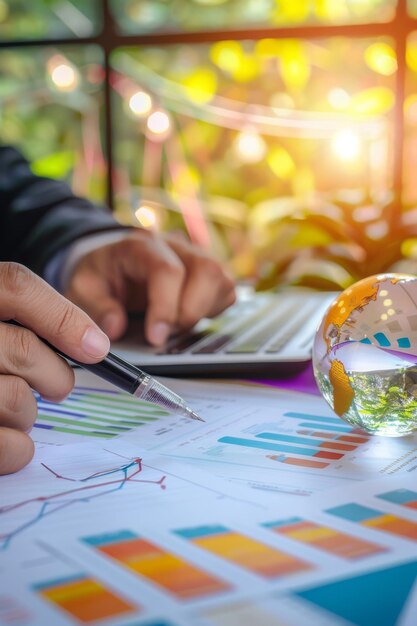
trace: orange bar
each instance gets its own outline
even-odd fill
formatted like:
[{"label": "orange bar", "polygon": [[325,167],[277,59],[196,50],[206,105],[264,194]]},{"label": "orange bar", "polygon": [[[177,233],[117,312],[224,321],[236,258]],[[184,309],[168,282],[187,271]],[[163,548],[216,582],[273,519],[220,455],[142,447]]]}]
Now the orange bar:
[{"label": "orange bar", "polygon": [[100,620],[123,616],[128,613],[137,612],[138,607],[124,600],[95,580],[81,576],[74,579],[52,582],[35,588],[38,593],[47,600],[60,608],[81,622],[87,624]]},{"label": "orange bar", "polygon": [[87,538],[83,540],[101,553],[111,558],[131,571],[142,576],[171,593],[178,598],[183,599],[198,598],[217,594],[232,589],[231,585],[218,577],[207,572],[178,556],[169,552],[153,543],[128,531],[113,534]]},{"label": "orange bar", "polygon": [[408,520],[391,515],[385,514],[373,519],[362,522],[365,526],[378,529],[400,537],[405,537],[412,540],[417,541],[417,524]]},{"label": "orange bar", "polygon": [[314,468],[320,469],[329,466],[329,463],[315,461],[311,461],[306,459],[301,459],[289,457],[286,457],[283,461],[284,463],[294,465],[305,467]]},{"label": "orange bar", "polygon": [[294,518],[286,523],[285,521],[279,522],[275,525],[271,524],[264,525],[277,533],[288,537],[296,541],[309,545],[326,552],[347,559],[354,560],[364,558],[368,556],[387,551],[383,547],[341,532],[335,529],[317,524],[300,518]]},{"label": "orange bar", "polygon": [[181,536],[188,539],[194,544],[207,551],[265,578],[273,579],[311,569],[315,566],[292,555],[270,546],[250,537],[228,529],[222,526],[213,526],[181,530],[175,532]]}]

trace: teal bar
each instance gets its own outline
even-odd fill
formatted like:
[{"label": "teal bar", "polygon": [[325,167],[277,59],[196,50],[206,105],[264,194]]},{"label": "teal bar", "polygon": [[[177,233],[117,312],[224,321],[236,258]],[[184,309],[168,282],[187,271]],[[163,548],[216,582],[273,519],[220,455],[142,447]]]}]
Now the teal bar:
[{"label": "teal bar", "polygon": [[387,347],[391,346],[391,343],[383,332],[378,332],[373,335],[381,347]]},{"label": "teal bar", "polygon": [[299,517],[293,517],[282,520],[262,523],[261,526],[265,527],[266,528],[274,528],[285,527],[291,525],[296,524],[303,521],[303,519]]},{"label": "teal bar", "polygon": [[129,530],[122,530],[114,532],[97,535],[88,537],[83,537],[81,541],[88,544],[92,546],[99,546],[110,545],[133,540],[138,538],[138,535]]},{"label": "teal bar", "polygon": [[[340,427],[332,426],[331,427],[318,423],[304,422],[299,424],[300,427],[305,427],[319,429],[327,431],[334,432],[348,433],[352,431],[353,429],[349,427],[345,426],[347,427],[339,426]],[[341,420],[340,423],[344,423]]]},{"label": "teal bar", "polygon": [[295,412],[288,412],[283,415],[287,417],[299,419],[308,420],[330,424],[340,424],[342,423],[340,419],[311,414],[307,414]]},{"label": "teal bar", "polygon": [[[262,441],[256,441],[248,439],[230,437],[225,437],[219,438],[218,442],[245,447],[289,453],[302,455],[311,457],[314,456],[320,452],[323,456],[325,451],[321,451],[316,448],[312,449],[308,448],[303,448],[295,446],[288,446],[279,444],[275,444]],[[334,453],[326,452],[326,454],[332,454]]]},{"label": "teal bar", "polygon": [[349,503],[344,505],[325,510],[325,512],[349,521],[359,523],[372,519],[376,519],[382,515],[381,511],[376,510],[356,503]]},{"label": "teal bar", "polygon": [[178,530],[174,530],[173,533],[185,539],[189,540],[226,533],[229,529],[221,525],[209,525],[205,526],[201,526],[197,527]]},{"label": "teal bar", "polygon": [[408,504],[412,502],[417,502],[417,492],[403,488],[377,495],[378,498],[382,499],[395,504],[402,505]]}]

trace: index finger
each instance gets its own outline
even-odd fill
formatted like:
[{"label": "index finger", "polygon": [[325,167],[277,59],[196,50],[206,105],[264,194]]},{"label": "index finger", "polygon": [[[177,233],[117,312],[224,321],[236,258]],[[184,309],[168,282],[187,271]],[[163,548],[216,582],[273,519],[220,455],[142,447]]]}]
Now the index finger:
[{"label": "index finger", "polygon": [[178,313],[185,276],[185,267],[174,251],[169,248],[160,238],[133,238],[124,242],[124,246],[130,246],[129,250],[123,256],[124,271],[133,282],[145,281],[147,300],[147,306],[145,320],[145,335],[150,342],[156,345],[162,345],[178,319]]},{"label": "index finger", "polygon": [[0,263],[0,319],[6,320],[12,319],[17,321],[51,343],[70,357],[82,362],[89,363],[102,359],[108,352],[110,345],[109,339],[89,317],[86,313],[64,298],[44,281],[22,265],[14,263]]}]

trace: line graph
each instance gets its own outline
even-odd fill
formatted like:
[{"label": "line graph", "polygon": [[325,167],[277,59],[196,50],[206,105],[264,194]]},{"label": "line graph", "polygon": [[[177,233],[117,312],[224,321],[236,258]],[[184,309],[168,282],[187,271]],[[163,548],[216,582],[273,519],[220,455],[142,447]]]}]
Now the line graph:
[{"label": "line graph", "polygon": [[[90,502],[96,499],[121,490],[129,483],[138,483],[155,485],[162,490],[166,490],[166,475],[162,475],[156,479],[137,478],[143,471],[142,458],[135,458],[127,463],[109,469],[96,472],[79,479],[75,479],[61,474],[43,462],[39,464],[47,474],[60,481],[65,481],[73,483],[79,483],[79,486],[49,494],[30,497],[17,502],[0,507],[0,521],[5,515],[26,507],[31,510],[31,505],[39,505],[38,511],[29,516],[27,520],[15,526],[9,531],[0,533],[0,550],[6,550],[16,537],[45,518],[79,502]],[[112,479],[101,481],[100,479],[112,476],[116,476]],[[89,482],[100,480],[96,482]]]}]

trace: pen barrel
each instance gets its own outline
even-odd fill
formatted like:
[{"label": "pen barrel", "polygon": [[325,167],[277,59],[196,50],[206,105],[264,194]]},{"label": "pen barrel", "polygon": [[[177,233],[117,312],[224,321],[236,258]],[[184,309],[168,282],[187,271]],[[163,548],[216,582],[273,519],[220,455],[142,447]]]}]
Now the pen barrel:
[{"label": "pen barrel", "polygon": [[130,394],[134,394],[136,390],[147,376],[143,371],[131,364],[121,359],[112,353],[109,353],[103,361],[95,364],[90,364],[78,363],[85,369],[95,374]]}]

